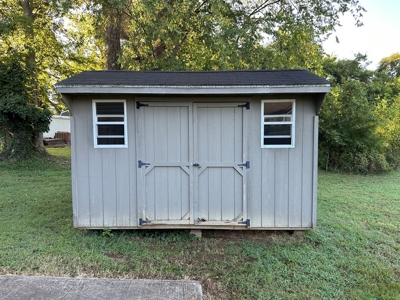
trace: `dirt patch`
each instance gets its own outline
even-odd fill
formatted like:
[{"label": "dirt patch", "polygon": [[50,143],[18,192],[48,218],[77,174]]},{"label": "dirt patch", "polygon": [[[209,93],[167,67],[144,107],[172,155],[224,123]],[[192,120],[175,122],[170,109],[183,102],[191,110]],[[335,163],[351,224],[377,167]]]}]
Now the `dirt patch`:
[{"label": "dirt patch", "polygon": [[289,231],[281,230],[279,231],[263,230],[202,230],[202,238],[213,238],[225,241],[238,241],[243,240],[260,243],[273,243],[279,241],[302,241],[304,236],[305,231]]}]

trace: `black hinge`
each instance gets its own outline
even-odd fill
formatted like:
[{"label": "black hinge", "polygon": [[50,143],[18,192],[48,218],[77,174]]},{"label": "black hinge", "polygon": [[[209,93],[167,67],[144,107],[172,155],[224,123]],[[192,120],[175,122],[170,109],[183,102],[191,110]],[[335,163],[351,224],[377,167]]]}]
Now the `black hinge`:
[{"label": "black hinge", "polygon": [[243,107],[247,109],[248,111],[250,108],[250,102],[246,102],[245,104],[239,105],[237,106],[239,107]]},{"label": "black hinge", "polygon": [[250,161],[246,161],[245,163],[239,164],[237,165],[241,167],[246,167],[246,169],[249,169],[250,167]]},{"label": "black hinge", "polygon": [[250,219],[247,219],[247,220],[239,222],[237,223],[239,224],[243,224],[247,226],[245,227],[250,227]]},{"label": "black hinge", "polygon": [[138,168],[141,168],[143,166],[149,166],[150,164],[151,163],[146,163],[141,161],[140,159],[138,162]]},{"label": "black hinge", "polygon": [[148,104],[144,104],[140,102],[136,102],[136,108],[139,109],[140,109],[140,107],[146,106],[150,106]]},{"label": "black hinge", "polygon": [[141,217],[139,220],[139,226],[141,226],[145,224],[151,223],[151,221],[149,220],[143,220]]}]

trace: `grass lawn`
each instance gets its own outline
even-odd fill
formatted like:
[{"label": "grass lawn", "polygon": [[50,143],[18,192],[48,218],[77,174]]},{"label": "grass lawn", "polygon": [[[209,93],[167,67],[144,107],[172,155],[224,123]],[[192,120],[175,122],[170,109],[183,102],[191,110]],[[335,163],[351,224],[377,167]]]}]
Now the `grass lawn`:
[{"label": "grass lawn", "polygon": [[284,233],[259,234],[257,239],[222,239],[217,237],[196,239],[186,231],[142,231],[138,230],[112,231],[93,231],[72,229],[72,221],[69,148],[48,149],[55,157],[38,161],[22,162],[0,162],[0,274],[14,274],[93,277],[168,279],[187,279],[200,280],[206,299],[400,299],[400,171],[384,175],[360,176],[320,172],[319,183],[318,226],[303,236]]}]

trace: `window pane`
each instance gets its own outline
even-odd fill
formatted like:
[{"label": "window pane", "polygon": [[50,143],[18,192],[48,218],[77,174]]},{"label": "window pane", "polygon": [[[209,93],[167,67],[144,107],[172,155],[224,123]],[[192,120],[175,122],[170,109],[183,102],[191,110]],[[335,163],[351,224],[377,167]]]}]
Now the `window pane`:
[{"label": "window pane", "polygon": [[124,142],[124,138],[98,138],[97,140],[97,144],[100,145],[124,145],[125,141]]},{"label": "window pane", "polygon": [[98,117],[98,122],[122,122],[124,121],[124,117]]},{"label": "window pane", "polygon": [[291,138],[289,137],[287,138],[264,138],[264,145],[291,145]]},{"label": "window pane", "polygon": [[277,115],[292,114],[292,102],[264,102],[264,115]]},{"label": "window pane", "polygon": [[291,126],[290,124],[288,125],[264,125],[264,136],[285,135],[290,136],[291,134]]},{"label": "window pane", "polygon": [[98,125],[98,134],[99,136],[110,135],[124,135],[124,125]]},{"label": "window pane", "polygon": [[265,122],[291,122],[291,115],[286,115],[288,116],[279,116],[273,117],[265,116],[264,119]]},{"label": "window pane", "polygon": [[124,103],[122,102],[96,102],[96,114],[99,115],[124,115]]}]

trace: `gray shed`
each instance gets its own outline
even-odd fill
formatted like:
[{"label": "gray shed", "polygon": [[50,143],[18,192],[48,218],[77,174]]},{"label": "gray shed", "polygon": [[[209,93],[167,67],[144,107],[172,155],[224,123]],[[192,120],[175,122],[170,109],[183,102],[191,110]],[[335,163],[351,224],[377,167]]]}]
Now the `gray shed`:
[{"label": "gray shed", "polygon": [[326,94],[330,88],[329,82],[305,70],[287,70],[261,71],[213,71],[191,72],[141,71],[87,71],[60,82],[55,87],[61,93],[71,112],[72,178],[74,226],[78,228],[133,228],[246,229],[309,229],[316,226],[317,182],[318,111]]}]

